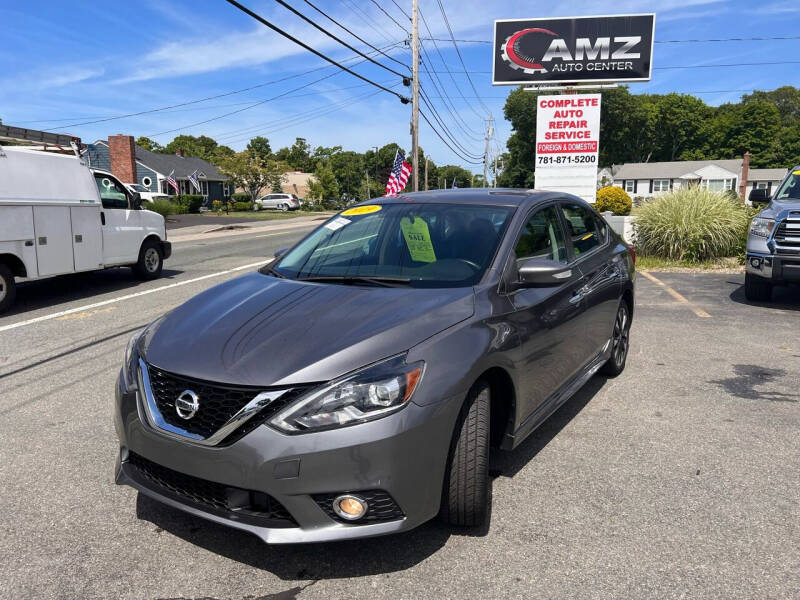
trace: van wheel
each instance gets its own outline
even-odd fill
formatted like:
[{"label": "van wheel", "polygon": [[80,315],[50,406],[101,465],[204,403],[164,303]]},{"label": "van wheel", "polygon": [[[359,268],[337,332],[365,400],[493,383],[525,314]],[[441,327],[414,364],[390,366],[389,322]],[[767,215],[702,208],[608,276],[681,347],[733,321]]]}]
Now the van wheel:
[{"label": "van wheel", "polygon": [[278,210],[283,211],[287,211],[288,209],[288,205],[283,203],[282,203],[277,206]]},{"label": "van wheel", "polygon": [[745,296],[748,301],[763,302],[771,301],[773,287],[771,282],[759,276],[745,273]]},{"label": "van wheel", "polygon": [[488,468],[490,435],[490,406],[491,402],[489,385],[484,381],[479,381],[471,389],[457,421],[448,469],[445,477],[441,517],[447,523],[461,527],[479,527],[488,523],[491,501],[491,487]]},{"label": "van wheel", "polygon": [[16,285],[13,273],[11,271],[5,264],[0,264],[0,314],[12,306],[15,300],[16,292]]},{"label": "van wheel", "polygon": [[158,243],[153,240],[146,240],[141,247],[138,261],[133,269],[138,278],[145,280],[150,280],[158,278],[161,274],[163,266],[163,257],[161,249]]}]

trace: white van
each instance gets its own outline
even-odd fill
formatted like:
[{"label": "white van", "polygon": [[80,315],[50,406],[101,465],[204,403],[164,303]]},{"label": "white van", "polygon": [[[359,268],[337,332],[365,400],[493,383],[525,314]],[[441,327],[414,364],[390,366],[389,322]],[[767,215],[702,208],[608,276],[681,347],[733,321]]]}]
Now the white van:
[{"label": "white van", "polygon": [[90,169],[80,157],[32,149],[21,146],[0,146],[0,313],[12,305],[16,291],[15,277],[31,280],[69,273],[101,269],[114,266],[130,266],[141,279],[153,279],[160,276],[164,260],[172,254],[163,217],[156,213],[141,209],[141,199],[110,173]]}]

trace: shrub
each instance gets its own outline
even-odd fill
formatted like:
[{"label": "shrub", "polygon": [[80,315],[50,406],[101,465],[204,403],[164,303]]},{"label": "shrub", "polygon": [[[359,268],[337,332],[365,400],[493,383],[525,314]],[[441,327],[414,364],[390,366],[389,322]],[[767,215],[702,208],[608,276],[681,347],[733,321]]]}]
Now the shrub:
[{"label": "shrub", "polygon": [[234,202],[244,202],[251,203],[252,201],[251,197],[249,193],[245,193],[239,192],[240,193],[235,193],[231,195],[231,200]]},{"label": "shrub", "polygon": [[183,194],[175,197],[177,203],[185,209],[184,212],[191,213],[198,213],[204,199],[204,195],[194,194]]},{"label": "shrub", "polygon": [[252,209],[252,205],[250,201],[238,201],[233,203],[233,209],[236,211],[248,211]]},{"label": "shrub", "polygon": [[734,200],[722,193],[709,191],[699,187],[691,187],[667,193],[644,204],[638,211],[634,225],[637,248],[642,254],[669,259],[693,262],[736,255],[741,247],[743,237],[746,238],[749,222],[748,212],[738,200]]},{"label": "shrub", "polygon": [[212,203],[212,210],[216,212],[220,212],[221,211],[223,206],[223,202],[219,200],[214,200]]},{"label": "shrub", "polygon": [[177,205],[166,199],[158,199],[148,203],[143,208],[156,212],[165,218],[169,215],[176,214]]},{"label": "shrub", "polygon": [[630,197],[623,188],[616,186],[608,186],[598,190],[595,209],[600,212],[610,211],[615,215],[629,215],[632,207],[632,201]]}]

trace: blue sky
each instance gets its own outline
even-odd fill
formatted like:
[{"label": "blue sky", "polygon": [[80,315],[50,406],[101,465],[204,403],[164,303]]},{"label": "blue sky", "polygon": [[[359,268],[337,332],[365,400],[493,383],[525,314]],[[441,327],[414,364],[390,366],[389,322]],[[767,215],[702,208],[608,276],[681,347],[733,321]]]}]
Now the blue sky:
[{"label": "blue sky", "polygon": [[[291,144],[295,137],[306,137],[313,146],[339,145],[360,151],[394,141],[410,148],[409,107],[353,77],[330,68],[286,79],[325,64],[222,1],[147,0],[140,2],[99,2],[87,0],[38,0],[27,4],[4,3],[0,8],[4,42],[0,47],[0,117],[7,124],[47,129],[176,104],[258,85],[255,89],[173,109],[122,119],[67,128],[86,142],[118,133],[149,135],[164,145],[178,134],[208,135],[238,150],[254,135],[266,135],[274,148]],[[800,3],[795,0],[765,0],[761,2],[695,0],[543,2],[467,0],[442,0],[457,38],[491,40],[493,19],[647,12],[657,5],[656,40],[799,35]],[[773,89],[782,85],[800,86],[800,64],[688,69],[663,68],[693,65],[800,60],[800,40],[785,41],[655,44],[653,81],[631,85],[632,92],[693,92],[712,105],[737,100],[743,92],[723,90]],[[406,34],[370,0],[319,0],[314,3],[377,47],[401,42]],[[483,154],[481,108],[463,72],[455,76],[460,94],[447,74],[440,74],[459,115],[474,131],[468,132],[449,115],[427,77],[420,80],[453,133],[473,154]],[[460,49],[478,92],[497,120],[497,144],[503,149],[510,130],[501,113],[509,88],[491,86],[491,45],[462,43]],[[272,1],[252,0],[245,4],[335,59],[344,60],[354,55]],[[423,122],[419,142],[438,164],[461,164],[479,173],[481,167],[468,165],[444,146]],[[436,0],[420,0],[421,10],[436,39],[448,35]],[[400,91],[399,77],[375,66],[357,65],[356,70],[370,78]],[[439,41],[439,49],[454,72],[461,65],[451,44]],[[403,26],[408,22],[390,0],[378,3]],[[409,51],[401,43],[386,52],[408,65]],[[294,7],[311,17],[316,13],[303,0],[289,0]],[[443,70],[431,41],[425,42],[437,71]],[[332,73],[324,80],[297,91],[290,91]],[[240,112],[199,125],[191,125],[235,111]],[[410,0],[398,0],[399,6],[410,7]],[[361,50],[366,48],[348,37]]]}]

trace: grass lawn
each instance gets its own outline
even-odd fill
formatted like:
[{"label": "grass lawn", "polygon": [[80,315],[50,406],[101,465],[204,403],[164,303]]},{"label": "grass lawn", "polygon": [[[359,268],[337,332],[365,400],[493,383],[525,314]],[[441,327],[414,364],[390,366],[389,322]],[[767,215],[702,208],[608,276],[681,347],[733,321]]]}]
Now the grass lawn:
[{"label": "grass lawn", "polygon": [[636,262],[636,269],[641,270],[666,271],[709,271],[740,272],[744,267],[740,263],[738,257],[728,257],[698,262],[694,262],[664,259],[657,257],[637,255]]},{"label": "grass lawn", "polygon": [[241,219],[264,220],[280,220],[289,219],[306,216],[315,216],[324,217],[335,213],[331,211],[307,211],[301,210],[293,211],[262,210],[258,211],[231,211],[227,213],[223,210],[220,214],[214,211],[205,212],[200,214],[210,217],[225,216]]}]

